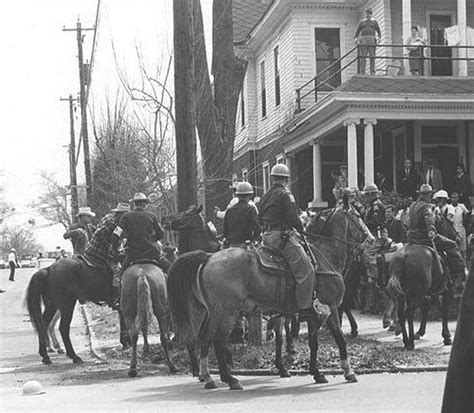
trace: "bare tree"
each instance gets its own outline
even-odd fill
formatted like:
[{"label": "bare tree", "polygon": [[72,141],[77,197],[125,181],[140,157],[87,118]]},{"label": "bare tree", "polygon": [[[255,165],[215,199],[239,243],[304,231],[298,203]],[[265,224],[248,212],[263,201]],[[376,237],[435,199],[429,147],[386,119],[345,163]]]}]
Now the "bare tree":
[{"label": "bare tree", "polygon": [[5,226],[0,231],[0,256],[6,255],[10,250],[11,248],[15,248],[19,256],[36,253],[39,249],[39,245],[36,241],[32,232],[31,229],[19,226]]}]

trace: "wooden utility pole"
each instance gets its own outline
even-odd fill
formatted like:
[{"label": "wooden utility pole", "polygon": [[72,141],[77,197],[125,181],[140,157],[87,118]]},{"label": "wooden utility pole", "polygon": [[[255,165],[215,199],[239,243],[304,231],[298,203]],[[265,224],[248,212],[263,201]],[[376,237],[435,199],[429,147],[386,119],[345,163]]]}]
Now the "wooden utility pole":
[{"label": "wooden utility pole", "polygon": [[[196,133],[195,129],[193,95],[194,82],[193,35],[193,0],[173,0],[174,24],[174,55],[175,77],[175,127],[176,143],[177,171],[178,211],[184,211],[191,205],[197,205],[197,170]],[[187,235],[180,233],[178,240],[178,246],[180,254],[189,251]]]},{"label": "wooden utility pole", "polygon": [[87,65],[87,70],[84,65],[83,58],[83,38],[82,31],[95,31],[95,28],[82,28],[80,21],[78,19],[76,27],[71,29],[63,28],[63,31],[75,31],[77,36],[78,58],[80,89],[81,126],[81,138],[83,142],[84,150],[84,156],[85,178],[86,184],[87,202],[90,202],[92,193],[92,179],[90,155],[87,120],[87,109],[86,86],[89,81],[89,75],[88,71],[89,65]]},{"label": "wooden utility pole", "polygon": [[74,106],[73,102],[79,100],[74,98],[70,94],[68,98],[60,98],[61,101],[69,101],[70,130],[70,134],[69,155],[70,177],[71,203],[72,222],[75,222],[77,218],[78,208],[78,195],[77,186],[76,163],[76,145],[75,141],[74,118]]}]

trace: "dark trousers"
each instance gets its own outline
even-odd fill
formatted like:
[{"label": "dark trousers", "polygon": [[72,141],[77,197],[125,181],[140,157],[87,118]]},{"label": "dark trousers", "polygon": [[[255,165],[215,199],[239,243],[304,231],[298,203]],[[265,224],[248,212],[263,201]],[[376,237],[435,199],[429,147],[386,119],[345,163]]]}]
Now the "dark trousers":
[{"label": "dark trousers", "polygon": [[9,262],[10,270],[10,275],[9,279],[10,281],[14,281],[14,277],[15,273],[16,265],[14,262]]},{"label": "dark trousers", "polygon": [[359,57],[359,68],[358,73],[364,75],[366,70],[366,61],[369,57],[370,69],[370,74],[373,75],[375,74],[375,64],[376,46],[377,44],[375,36],[359,36],[359,45],[358,49]]}]

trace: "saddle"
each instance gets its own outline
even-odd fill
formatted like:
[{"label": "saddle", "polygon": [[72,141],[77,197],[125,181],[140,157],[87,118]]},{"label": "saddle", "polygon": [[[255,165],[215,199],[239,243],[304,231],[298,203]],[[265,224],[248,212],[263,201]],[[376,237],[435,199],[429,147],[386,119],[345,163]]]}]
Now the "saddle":
[{"label": "saddle", "polygon": [[99,264],[88,259],[84,256],[82,255],[78,255],[73,258],[75,258],[79,261],[86,266],[90,268],[96,268],[101,269],[106,267],[103,265],[99,265]]},{"label": "saddle", "polygon": [[140,259],[133,261],[131,261],[129,267],[136,264],[151,264],[159,267],[160,269],[161,267],[158,261],[154,259],[150,259],[144,258],[145,259]]}]

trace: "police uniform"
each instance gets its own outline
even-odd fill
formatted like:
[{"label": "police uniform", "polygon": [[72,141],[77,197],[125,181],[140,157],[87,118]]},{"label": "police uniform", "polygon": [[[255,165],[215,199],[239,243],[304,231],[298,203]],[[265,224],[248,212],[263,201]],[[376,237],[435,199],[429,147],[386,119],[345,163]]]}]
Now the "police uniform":
[{"label": "police uniform", "polygon": [[287,261],[295,278],[296,284],[296,300],[298,309],[306,309],[312,306],[312,297],[314,289],[314,268],[308,256],[299,242],[299,237],[296,231],[303,232],[303,226],[297,215],[297,209],[294,197],[282,184],[275,183],[266,194],[263,195],[260,204],[260,221],[263,225],[264,229],[263,240],[263,244],[279,250]]},{"label": "police uniform", "polygon": [[372,200],[367,208],[365,215],[365,222],[368,228],[376,238],[376,242],[370,247],[365,250],[363,256],[365,265],[367,272],[368,283],[375,283],[378,276],[377,261],[377,253],[381,246],[380,242],[381,234],[381,229],[385,222],[385,207],[379,199]]},{"label": "police uniform", "polygon": [[223,235],[226,240],[226,246],[240,246],[244,245],[246,241],[255,241],[260,236],[261,228],[258,219],[258,215],[255,206],[251,206],[246,199],[240,199],[238,203],[234,205],[226,211],[224,219],[223,231]]},{"label": "police uniform", "polygon": [[365,74],[366,62],[368,56],[370,63],[370,71],[371,75],[375,75],[375,56],[377,41],[376,34],[380,39],[382,36],[380,28],[376,20],[360,20],[354,36],[358,40],[359,50],[359,67],[358,74]]}]

